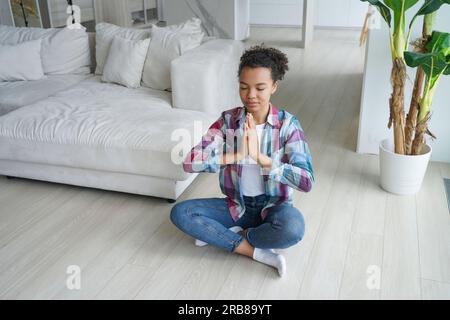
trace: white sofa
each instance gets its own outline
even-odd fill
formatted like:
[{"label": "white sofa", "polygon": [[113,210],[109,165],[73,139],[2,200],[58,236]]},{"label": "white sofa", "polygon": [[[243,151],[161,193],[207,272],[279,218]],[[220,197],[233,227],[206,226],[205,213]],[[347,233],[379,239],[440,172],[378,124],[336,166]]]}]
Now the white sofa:
[{"label": "white sofa", "polygon": [[[193,135],[195,121],[201,121],[204,131],[214,121],[222,110],[240,105],[237,76],[239,58],[244,48],[241,41],[219,39],[212,39],[189,51],[171,62],[172,92],[143,87],[132,89],[115,84],[102,82],[100,76],[92,74],[50,75],[44,80],[11,82],[0,82],[0,174],[10,177],[18,177],[146,195],[176,200],[197,175],[184,173],[181,165],[171,161],[172,148],[179,142],[171,139],[172,131],[183,128]],[[95,70],[95,37],[90,35],[91,70]]]}]

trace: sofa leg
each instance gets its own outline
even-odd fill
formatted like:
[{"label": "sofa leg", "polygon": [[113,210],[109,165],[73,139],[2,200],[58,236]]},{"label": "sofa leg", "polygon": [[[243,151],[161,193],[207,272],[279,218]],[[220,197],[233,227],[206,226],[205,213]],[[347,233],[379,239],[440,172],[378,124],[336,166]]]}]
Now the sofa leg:
[{"label": "sofa leg", "polygon": [[167,199],[167,202],[170,204],[172,204],[176,202],[176,200],[172,199]]},{"label": "sofa leg", "polygon": [[10,180],[16,178],[11,176],[6,176],[7,179]]}]

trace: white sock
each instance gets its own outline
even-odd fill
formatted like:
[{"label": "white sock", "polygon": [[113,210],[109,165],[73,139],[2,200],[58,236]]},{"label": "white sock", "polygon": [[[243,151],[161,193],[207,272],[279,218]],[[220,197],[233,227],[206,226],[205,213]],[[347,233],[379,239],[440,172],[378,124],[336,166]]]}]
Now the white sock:
[{"label": "white sock", "polygon": [[[195,241],[195,245],[199,247],[202,247],[207,245],[209,244],[205,242],[197,239]],[[240,226],[234,226],[228,229],[232,231],[236,233],[237,233],[243,230]]]},{"label": "white sock", "polygon": [[286,272],[286,261],[283,255],[275,253],[276,252],[272,249],[264,249],[254,248],[254,250],[253,259],[260,262],[271,266],[277,269],[280,277],[284,276]]}]

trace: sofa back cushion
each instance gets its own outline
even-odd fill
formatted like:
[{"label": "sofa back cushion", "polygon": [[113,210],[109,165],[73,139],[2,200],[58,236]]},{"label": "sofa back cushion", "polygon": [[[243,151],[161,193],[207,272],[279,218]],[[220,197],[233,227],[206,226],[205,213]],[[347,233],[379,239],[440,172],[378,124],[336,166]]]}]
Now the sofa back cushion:
[{"label": "sofa back cushion", "polygon": [[201,20],[197,18],[193,18],[181,24],[164,27],[152,26],[151,40],[144,67],[142,81],[144,86],[160,90],[170,90],[171,86],[171,62],[178,57],[190,50],[200,46],[205,35],[201,28]]},{"label": "sofa back cushion", "polygon": [[99,75],[103,74],[103,69],[113,40],[116,35],[122,38],[130,40],[143,40],[150,37],[150,31],[146,30],[127,28],[120,27],[112,24],[106,23],[98,23],[96,26],[96,68],[95,73]]},{"label": "sofa back cushion", "polygon": [[48,29],[38,28],[29,28],[15,27],[0,25],[0,44],[5,45],[14,45],[28,41],[42,39],[41,57],[44,73],[49,75],[66,74],[88,74],[90,71],[90,56],[88,35],[84,29],[52,28]]},{"label": "sofa back cushion", "polygon": [[150,40],[149,38],[142,40],[131,40],[122,38],[119,36],[115,36],[112,42],[110,51],[107,58],[103,71],[102,81],[107,82],[111,82],[120,84],[130,88],[136,88],[140,87],[142,72]]},{"label": "sofa back cushion", "polygon": [[32,80],[38,80],[44,77],[41,59],[41,45],[42,39],[28,41],[14,45],[0,45],[0,81],[9,81]]}]

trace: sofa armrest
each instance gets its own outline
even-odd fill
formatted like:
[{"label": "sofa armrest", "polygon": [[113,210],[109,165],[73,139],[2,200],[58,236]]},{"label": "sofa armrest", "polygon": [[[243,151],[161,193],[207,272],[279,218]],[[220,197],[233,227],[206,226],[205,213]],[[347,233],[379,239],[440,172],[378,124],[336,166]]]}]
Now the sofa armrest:
[{"label": "sofa armrest", "polygon": [[226,39],[214,39],[206,42],[196,48],[189,51],[172,61],[171,66],[172,104],[174,108],[177,108],[199,111],[218,116],[222,111],[242,105],[239,94],[238,69],[241,56],[244,50],[244,45],[242,41]]}]

